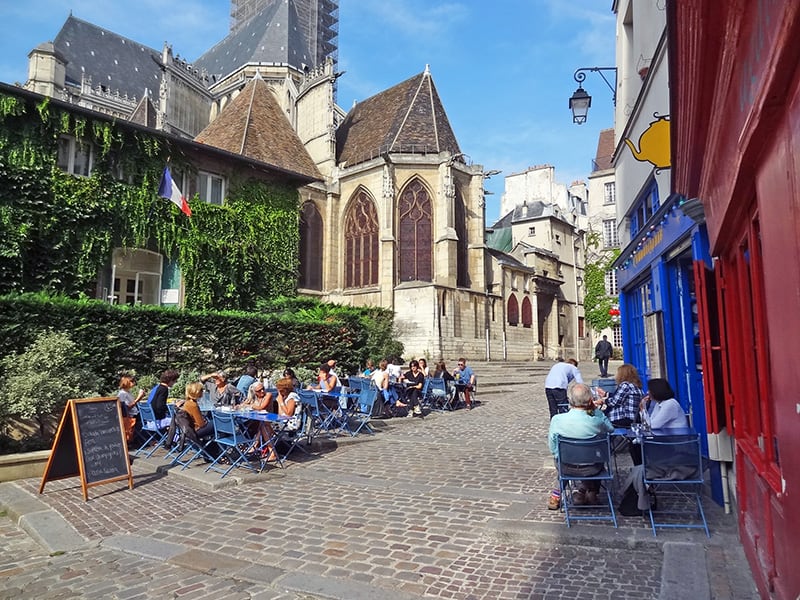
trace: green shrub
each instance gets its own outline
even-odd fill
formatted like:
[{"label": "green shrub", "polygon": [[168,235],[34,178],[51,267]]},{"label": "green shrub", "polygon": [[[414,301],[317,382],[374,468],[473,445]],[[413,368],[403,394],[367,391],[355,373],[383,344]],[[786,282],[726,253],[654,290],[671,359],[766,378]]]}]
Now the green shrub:
[{"label": "green shrub", "polygon": [[66,333],[46,331],[39,334],[23,353],[6,355],[0,362],[5,375],[0,382],[0,398],[8,416],[23,418],[35,418],[39,424],[41,437],[46,438],[46,424],[51,415],[60,415],[68,399],[96,396],[100,387],[100,379],[86,367],[86,358]]}]

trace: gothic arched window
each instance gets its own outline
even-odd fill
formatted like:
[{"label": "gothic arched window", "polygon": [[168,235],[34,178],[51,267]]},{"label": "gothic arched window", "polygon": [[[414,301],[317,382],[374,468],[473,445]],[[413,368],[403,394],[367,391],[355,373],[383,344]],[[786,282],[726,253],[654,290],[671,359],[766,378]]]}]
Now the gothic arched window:
[{"label": "gothic arched window", "polygon": [[432,207],[429,194],[419,179],[414,178],[406,187],[399,196],[398,205],[398,273],[400,282],[413,281],[432,281]]},{"label": "gothic arched window", "polygon": [[508,298],[507,315],[508,324],[512,326],[517,326],[519,322],[519,307],[518,302],[515,295],[513,294]]},{"label": "gothic arched window", "polygon": [[523,327],[528,328],[532,328],[532,304],[530,298],[526,296],[523,298],[522,307],[522,323]]},{"label": "gothic arched window", "polygon": [[346,213],[344,234],[345,240],[345,287],[354,288],[377,285],[379,263],[378,259],[379,249],[378,233],[379,229],[376,209],[373,201],[365,190],[360,190],[354,196]]},{"label": "gothic arched window", "polygon": [[468,242],[466,212],[466,206],[460,190],[457,188],[454,200],[455,206],[454,214],[455,220],[455,231],[457,236],[456,257],[456,275],[457,279],[456,284],[459,287],[470,287],[468,260]]},{"label": "gothic arched window", "polygon": [[309,201],[304,204],[301,211],[300,230],[300,271],[298,284],[299,288],[322,291],[322,264],[323,230],[322,218],[314,203]]}]

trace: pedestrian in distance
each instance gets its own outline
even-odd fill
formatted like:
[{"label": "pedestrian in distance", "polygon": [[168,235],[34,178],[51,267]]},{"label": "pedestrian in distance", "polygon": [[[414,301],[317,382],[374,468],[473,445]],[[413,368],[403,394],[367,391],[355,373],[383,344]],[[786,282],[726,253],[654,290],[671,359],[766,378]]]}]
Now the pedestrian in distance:
[{"label": "pedestrian in distance", "polygon": [[609,360],[612,356],[613,352],[613,345],[607,340],[607,335],[603,335],[601,340],[596,344],[595,351],[595,358],[598,360],[600,372],[600,377],[604,378],[608,377],[608,368]]}]

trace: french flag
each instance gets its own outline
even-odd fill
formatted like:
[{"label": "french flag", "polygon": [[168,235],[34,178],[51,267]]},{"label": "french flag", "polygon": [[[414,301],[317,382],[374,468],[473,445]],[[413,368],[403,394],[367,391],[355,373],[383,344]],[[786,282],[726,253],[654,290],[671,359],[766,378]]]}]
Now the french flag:
[{"label": "french flag", "polygon": [[191,215],[191,210],[186,199],[182,194],[180,190],[172,179],[169,168],[165,167],[157,194],[161,197],[169,200],[178,206],[183,213],[190,217]]}]

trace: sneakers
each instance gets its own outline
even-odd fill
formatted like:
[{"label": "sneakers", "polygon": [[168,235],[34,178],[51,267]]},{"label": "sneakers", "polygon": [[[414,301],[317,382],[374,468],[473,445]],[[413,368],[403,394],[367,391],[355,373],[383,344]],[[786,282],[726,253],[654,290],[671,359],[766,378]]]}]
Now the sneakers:
[{"label": "sneakers", "polygon": [[415,416],[421,416],[422,414],[422,410],[420,406],[421,405],[416,405],[413,410],[414,417]]},{"label": "sneakers", "polygon": [[547,508],[550,510],[559,510],[561,502],[561,495],[559,490],[552,490],[549,497],[548,502]]}]

